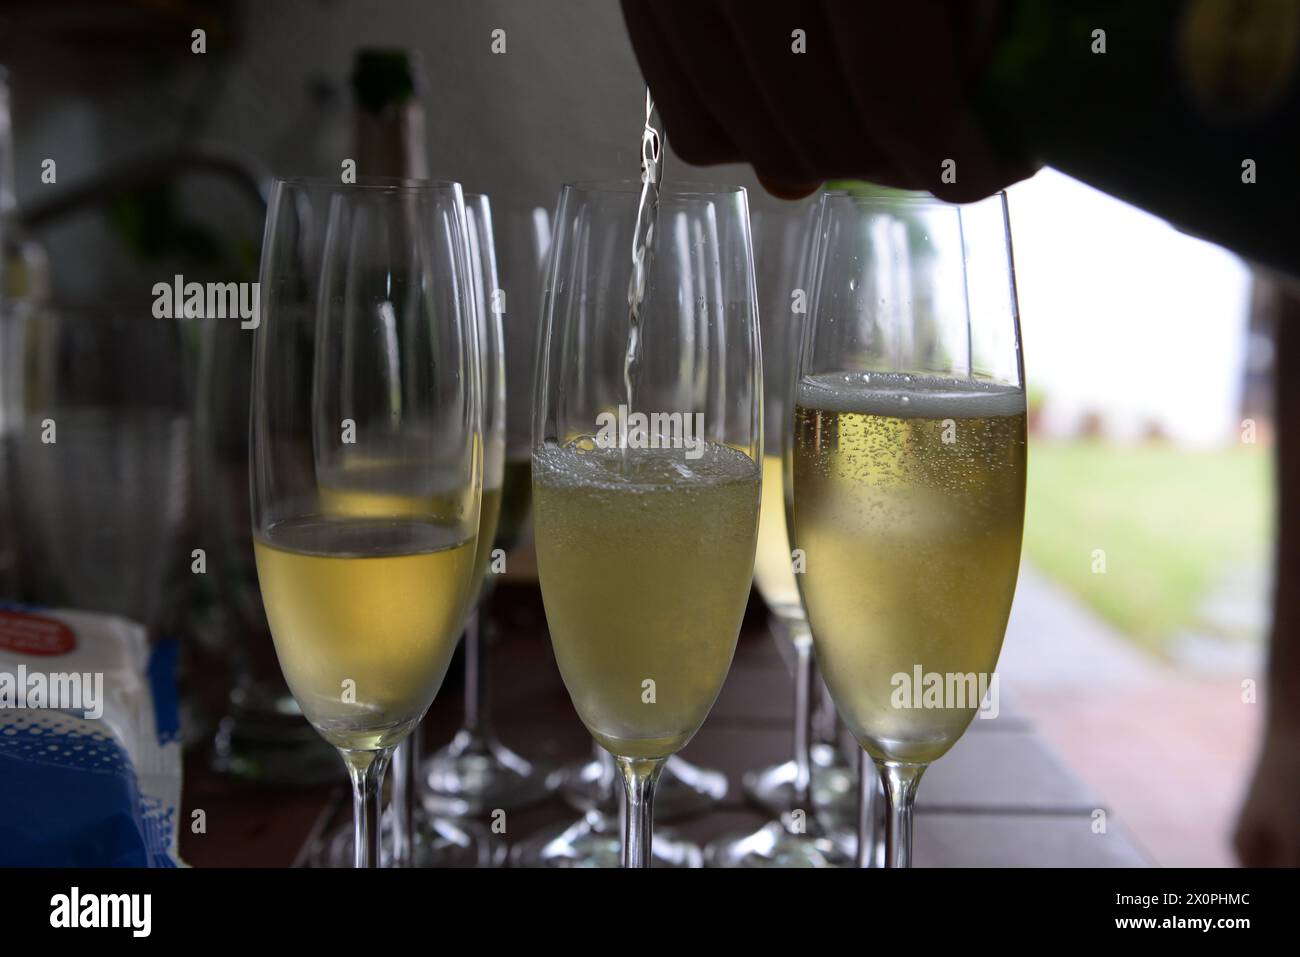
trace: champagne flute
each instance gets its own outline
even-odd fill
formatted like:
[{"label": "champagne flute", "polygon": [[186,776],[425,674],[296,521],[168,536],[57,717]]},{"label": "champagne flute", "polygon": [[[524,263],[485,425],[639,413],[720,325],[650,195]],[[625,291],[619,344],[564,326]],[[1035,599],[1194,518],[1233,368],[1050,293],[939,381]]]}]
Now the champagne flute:
[{"label": "champagne flute", "polygon": [[[548,793],[547,774],[500,744],[492,730],[487,711],[486,656],[475,608],[465,627],[465,724],[450,743],[417,768],[422,749],[422,726],[418,726],[393,754],[391,799],[383,818],[385,857],[398,867],[492,867],[504,862],[507,848],[483,824],[468,817],[498,808],[514,808],[531,803]],[[484,194],[465,195],[469,263],[479,335],[484,403],[485,480],[475,569],[483,582],[478,602],[486,600],[493,579],[485,573],[496,549],[508,552],[515,544],[527,510],[531,491],[527,458],[506,459],[506,354],[502,314],[505,303],[498,276],[490,202]],[[353,856],[350,828],[326,842],[326,861],[344,861]],[[533,217],[549,223],[546,212],[536,209]],[[534,258],[534,270],[540,280],[540,263]]]},{"label": "champagne flute", "polygon": [[838,867],[850,862],[823,830],[813,799],[812,723],[816,677],[813,666],[813,642],[801,601],[787,529],[787,482],[783,453],[791,424],[790,403],[798,359],[799,336],[806,307],[806,277],[816,219],[815,203],[754,212],[753,221],[756,266],[764,349],[764,429],[763,488],[754,582],[772,614],[779,640],[788,640],[794,653],[795,697],[792,761],[745,775],[746,791],[772,803],[780,802],[776,818],[755,831],[724,835],[706,847],[706,864],[718,867]]},{"label": "champagne flute", "polygon": [[957,741],[982,704],[997,693],[995,669],[1016,585],[1023,523],[1026,461],[1025,393],[1005,196],[960,208],[923,196],[865,188],[827,193],[821,201],[812,306],[802,343],[793,437],[793,536],[804,555],[803,595],[825,679],[844,722],[879,769],[886,801],[886,866],[911,866],[912,806],[922,773]]},{"label": "champagne flute", "polygon": [[532,472],[539,578],[557,662],[578,714],[596,741],[616,758],[624,784],[623,867],[650,866],[654,785],[665,762],[695,735],[717,696],[733,656],[752,574],[761,481],[761,363],[747,201],[744,189],[728,187],[663,187],[647,226],[641,182],[569,185],[560,192],[544,296],[537,368]]},{"label": "champagne flute", "polygon": [[[345,186],[329,181],[276,180],[269,207],[261,274],[262,304],[254,351],[251,442],[252,523],[259,583],[277,654],[289,686],[310,724],[341,753],[353,784],[355,866],[379,865],[381,781],[393,750],[421,720],[443,679],[476,584],[474,570],[483,470],[479,353],[466,255],[464,204],[459,184],[380,179]],[[319,250],[299,242],[306,224],[323,216],[326,226]]]},{"label": "champagne flute", "polygon": [[[595,759],[549,773],[544,781],[548,791],[563,784],[564,795],[573,803],[574,792],[584,795],[581,818],[549,828],[511,845],[510,860],[515,867],[617,867],[620,857],[616,768],[609,754],[594,744]],[[521,319],[537,314],[543,270],[551,238],[550,211],[537,207],[526,209],[506,209],[503,229],[494,237],[500,240],[501,268],[510,291],[506,314],[507,329],[512,313]],[[507,447],[500,512],[495,545],[508,555],[524,537],[531,503],[531,442],[532,390],[507,387]],[[536,344],[516,325],[505,351],[507,384],[531,380]],[[697,846],[659,833],[654,844],[655,866],[698,867],[702,861]],[[671,759],[660,782],[660,794],[674,767]],[[479,700],[479,714],[486,715],[487,698]],[[581,776],[580,789],[573,786],[573,776]],[[475,682],[467,676],[467,695]],[[535,324],[527,321],[525,329],[535,329]],[[521,431],[517,423],[528,420]],[[473,230],[472,211],[467,207]]]},{"label": "champagne flute", "polygon": [[548,794],[547,772],[504,746],[494,734],[488,713],[487,644],[480,632],[480,610],[491,595],[493,575],[489,565],[497,549],[504,555],[517,539],[530,492],[527,463],[507,461],[507,383],[502,299],[489,197],[481,194],[466,194],[469,254],[484,363],[484,486],[475,574],[482,587],[465,629],[465,720],[450,744],[431,756],[422,766],[422,802],[438,814],[477,815],[500,808],[510,810],[538,802]]}]

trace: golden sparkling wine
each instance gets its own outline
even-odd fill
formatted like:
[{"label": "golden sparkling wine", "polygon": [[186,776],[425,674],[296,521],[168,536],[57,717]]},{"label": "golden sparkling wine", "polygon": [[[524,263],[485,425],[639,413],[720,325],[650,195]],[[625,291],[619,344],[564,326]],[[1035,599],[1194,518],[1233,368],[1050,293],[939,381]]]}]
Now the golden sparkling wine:
[{"label": "golden sparkling wine", "polygon": [[439,475],[434,469],[418,469],[405,462],[396,462],[387,458],[357,454],[325,467],[318,466],[320,510],[325,515],[338,518],[433,518],[453,525],[472,504],[472,490],[459,473]]},{"label": "golden sparkling wine", "polygon": [[424,714],[443,680],[460,631],[469,597],[476,591],[474,538],[462,538],[449,526],[411,519],[317,517],[278,522],[255,540],[255,553],[261,590],[279,661],[293,695],[314,727],[331,743],[344,749],[371,750],[396,745]]},{"label": "golden sparkling wine", "polygon": [[502,503],[502,487],[485,488],[482,495],[474,572],[474,580],[484,587],[488,568],[495,545],[495,540]]},{"label": "golden sparkling wine", "polygon": [[968,381],[873,373],[812,376],[800,383],[795,424],[793,519],[796,545],[806,552],[803,594],[822,672],[843,719],[872,757],[925,764],[943,755],[964,732],[979,705],[978,695],[948,695],[917,708],[922,693],[911,688],[916,675],[973,675],[993,678],[1017,580],[1023,522],[1026,464],[1026,423],[1023,391]]},{"label": "golden sparkling wine", "polygon": [[793,568],[792,552],[788,537],[782,459],[779,455],[764,455],[762,494],[757,549],[754,570],[754,580],[766,604],[773,613],[782,619],[803,618],[802,605]]},{"label": "golden sparkling wine", "polygon": [[508,552],[514,549],[518,542],[528,515],[531,501],[531,463],[529,459],[508,459],[504,462],[500,516],[496,536],[496,546]]},{"label": "golden sparkling wine", "polygon": [[[408,465],[396,466],[381,459],[370,459],[357,455],[330,470],[319,491],[322,513],[335,517],[358,518],[433,518],[454,523],[467,504],[464,488],[412,469]],[[475,581],[484,582],[502,509],[502,480],[499,467],[496,475],[488,475],[480,506],[475,569]]]},{"label": "golden sparkling wine", "polygon": [[534,514],[539,576],[556,659],[576,709],[597,742],[614,754],[634,758],[663,758],[681,749],[701,726],[720,690],[732,660],[752,576],[760,492],[760,468],[747,454],[723,445],[705,444],[701,458],[687,459],[685,449],[590,449],[572,442],[564,447],[535,450],[533,461]]}]

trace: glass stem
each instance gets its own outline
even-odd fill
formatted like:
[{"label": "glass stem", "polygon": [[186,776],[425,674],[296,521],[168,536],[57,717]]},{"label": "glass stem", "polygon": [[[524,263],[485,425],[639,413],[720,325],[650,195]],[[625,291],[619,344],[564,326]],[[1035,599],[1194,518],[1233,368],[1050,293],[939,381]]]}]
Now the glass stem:
[{"label": "glass stem", "polygon": [[418,795],[417,772],[422,745],[422,726],[417,724],[408,738],[399,745],[392,756],[392,794],[391,799],[394,848],[394,867],[409,867],[414,854],[415,817]]},{"label": "glass stem", "polygon": [[864,751],[858,750],[859,793],[856,866],[860,868],[875,868],[881,866],[880,860],[884,845],[884,817],[882,804],[881,779],[874,764]]},{"label": "glass stem", "polygon": [[814,656],[811,666],[813,674],[812,680],[816,699],[813,718],[814,739],[819,742],[830,743],[835,749],[839,747],[838,733],[840,724],[838,712],[818,668]]},{"label": "glass stem", "polygon": [[617,763],[623,775],[625,801],[623,811],[622,866],[626,868],[650,868],[652,861],[653,801],[655,785],[667,758],[644,759],[617,757]]},{"label": "glass stem", "polygon": [[912,864],[913,810],[918,784],[927,765],[877,760],[886,803],[885,826],[885,867],[890,868],[910,868]]},{"label": "glass stem", "polygon": [[383,776],[391,756],[391,749],[376,751],[342,750],[342,754],[349,771],[353,789],[355,868],[369,868],[380,866],[381,817]]},{"label": "glass stem", "polygon": [[806,622],[789,622],[789,627],[795,650],[795,695],[794,752],[795,778],[793,783],[792,810],[802,810],[806,819],[811,819],[813,815],[811,788],[812,784],[812,762],[811,758],[813,705],[813,644],[811,632]]},{"label": "glass stem", "polygon": [[593,753],[601,772],[598,784],[598,806],[613,810],[613,806],[617,801],[621,803],[622,790],[615,787],[620,776],[617,764],[613,756],[597,744],[593,743]]},{"label": "glass stem", "polygon": [[481,633],[479,612],[477,607],[466,622],[464,643],[465,662],[464,727],[475,737],[486,735],[487,675],[484,644]]}]

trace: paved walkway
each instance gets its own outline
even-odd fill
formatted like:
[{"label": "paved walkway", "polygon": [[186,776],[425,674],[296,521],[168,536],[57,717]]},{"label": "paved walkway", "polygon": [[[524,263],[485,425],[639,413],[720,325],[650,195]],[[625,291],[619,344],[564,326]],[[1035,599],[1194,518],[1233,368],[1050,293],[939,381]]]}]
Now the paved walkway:
[{"label": "paved walkway", "polygon": [[1073,596],[1028,566],[1023,566],[999,669],[1003,691],[1030,719],[1076,773],[1110,805],[1156,863],[1166,866],[1233,866],[1230,835],[1253,764],[1263,705],[1242,702],[1242,680],[1250,678],[1262,688],[1264,675],[1259,648],[1213,656],[1214,667],[1172,667],[1141,652]]}]

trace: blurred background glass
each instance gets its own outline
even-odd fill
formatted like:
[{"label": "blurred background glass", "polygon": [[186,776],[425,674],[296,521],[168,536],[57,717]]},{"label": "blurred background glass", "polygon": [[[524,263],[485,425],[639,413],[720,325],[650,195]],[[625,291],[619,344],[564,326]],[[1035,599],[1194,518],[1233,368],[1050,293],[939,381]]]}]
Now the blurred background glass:
[{"label": "blurred background glass", "polygon": [[174,548],[188,517],[192,426],[186,365],[178,322],[154,319],[144,308],[133,313],[13,303],[6,344],[13,349],[5,371],[21,384],[20,412],[14,436],[11,474],[18,541],[23,543],[20,571],[23,596],[39,603],[114,613],[156,628],[163,609],[166,584],[181,564]]}]

